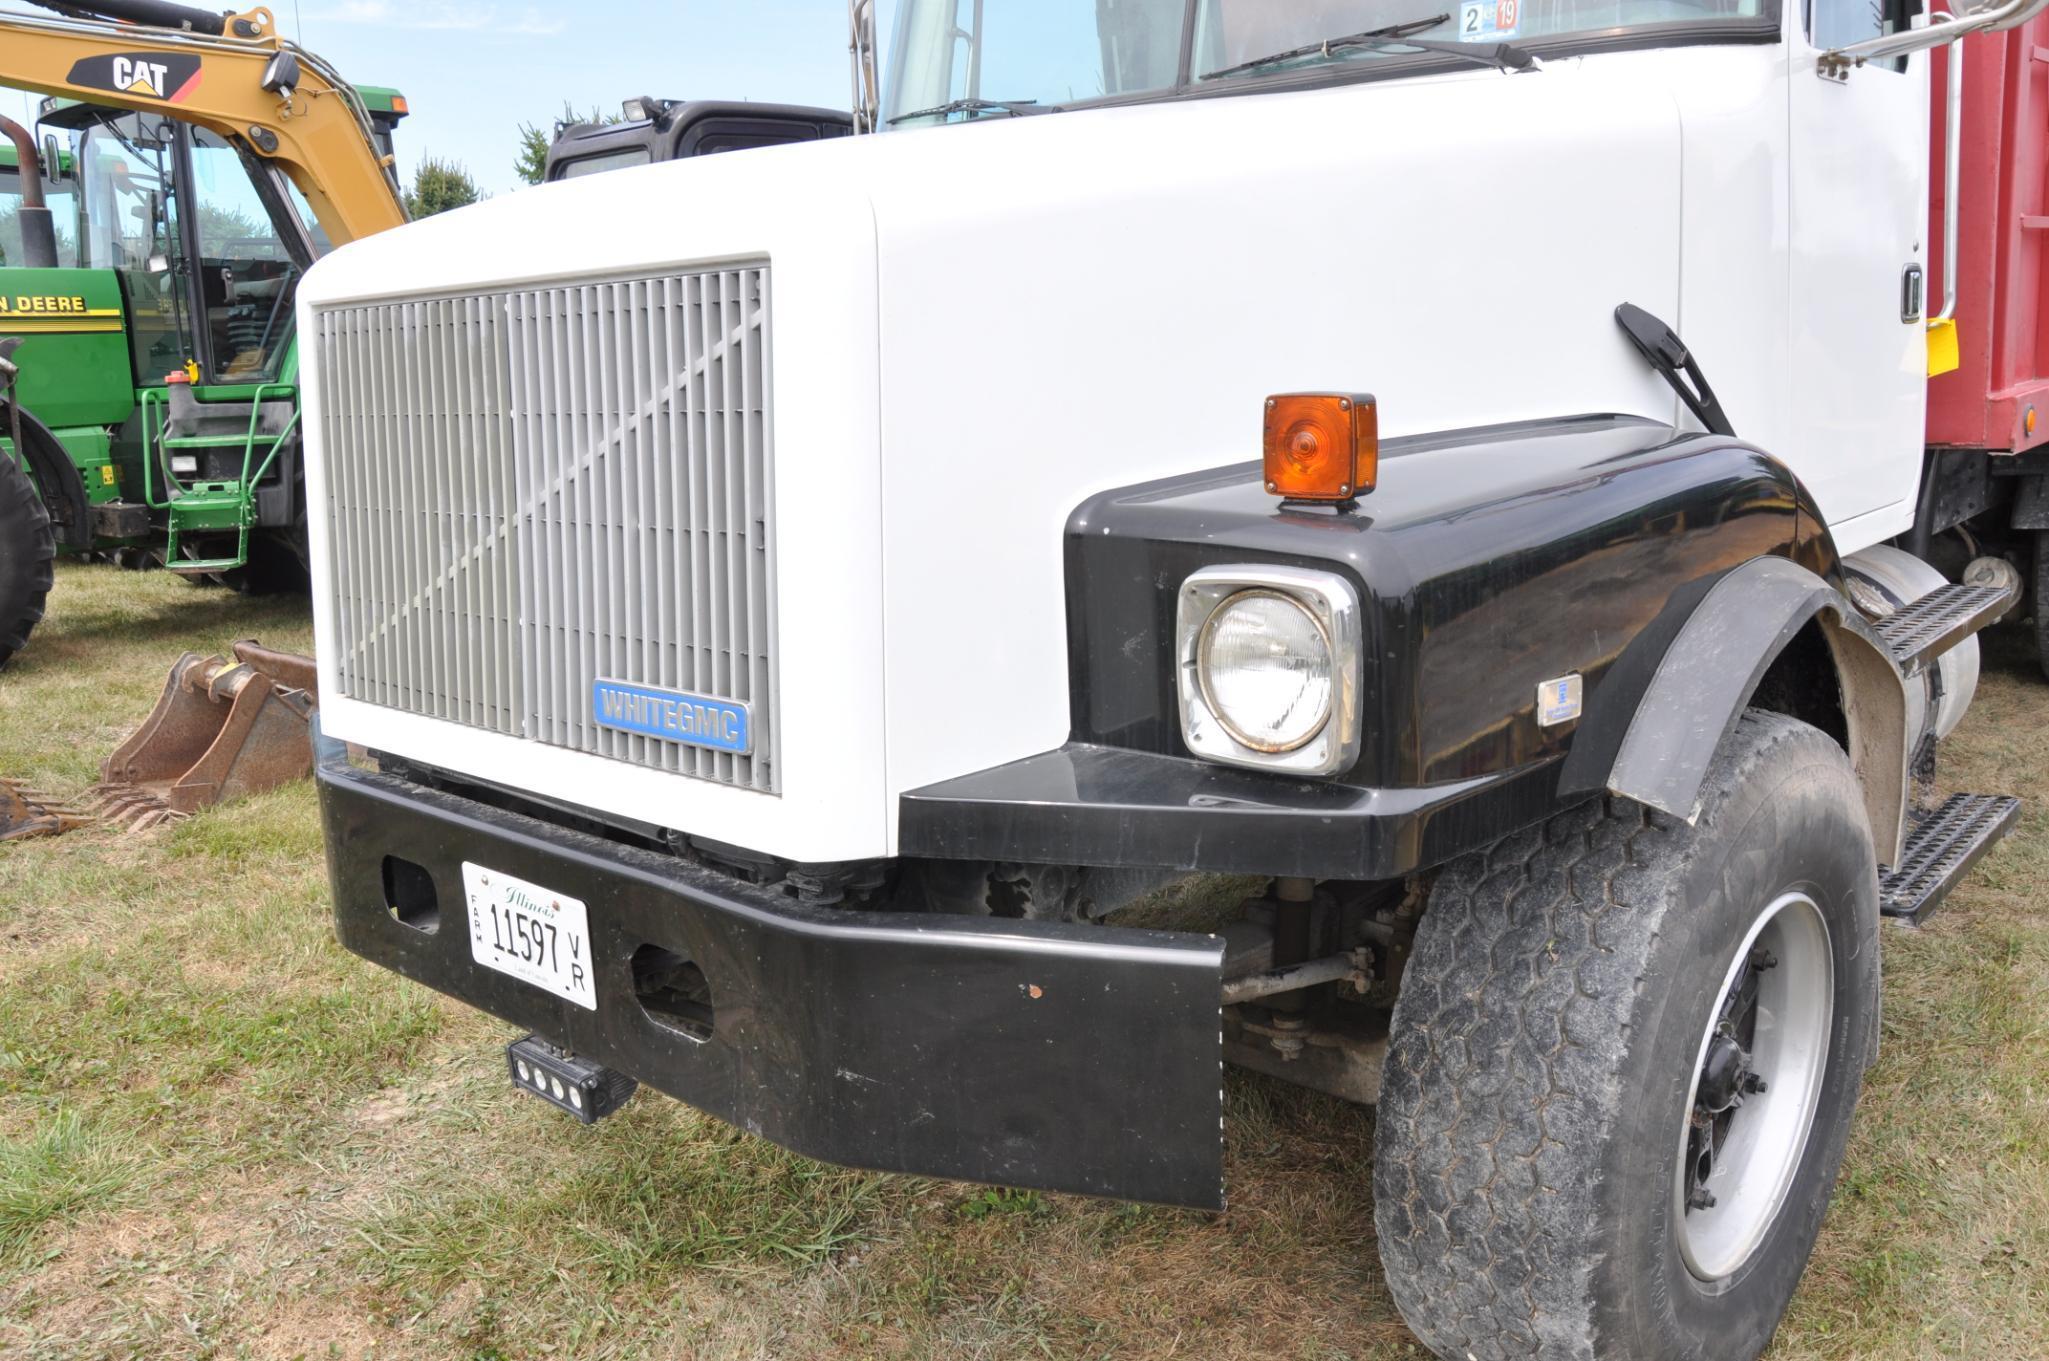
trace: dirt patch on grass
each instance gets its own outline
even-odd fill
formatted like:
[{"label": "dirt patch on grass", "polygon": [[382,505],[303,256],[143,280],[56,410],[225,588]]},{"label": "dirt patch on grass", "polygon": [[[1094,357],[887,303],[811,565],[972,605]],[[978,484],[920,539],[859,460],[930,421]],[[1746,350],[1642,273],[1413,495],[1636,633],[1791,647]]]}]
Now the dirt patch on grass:
[{"label": "dirt patch on grass", "polygon": [[237,1188],[227,1204],[173,1215],[144,1211],[86,1221],[53,1246],[31,1289],[12,1299],[0,1293],[0,1315],[33,1344],[19,1355],[210,1357],[231,1346],[233,1355],[255,1358],[406,1357],[426,1356],[334,1271],[335,1250],[306,1235],[271,1199],[272,1189],[259,1184]]}]

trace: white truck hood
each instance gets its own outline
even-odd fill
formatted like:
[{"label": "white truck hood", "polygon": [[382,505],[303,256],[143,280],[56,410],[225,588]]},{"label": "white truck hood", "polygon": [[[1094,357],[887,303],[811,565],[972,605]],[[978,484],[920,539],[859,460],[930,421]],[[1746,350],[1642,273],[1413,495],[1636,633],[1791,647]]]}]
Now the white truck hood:
[{"label": "white truck hood", "polygon": [[[1257,457],[1262,398],[1277,391],[1346,390],[1376,393],[1385,435],[1592,411],[1672,416],[1672,396],[1626,346],[1609,315],[1625,299],[1674,320],[1679,308],[1680,124],[1673,105],[1621,63],[1584,60],[1513,76],[1490,71],[982,122],[677,162],[519,192],[343,248],[309,274],[301,316],[336,303],[767,257],[774,271],[774,418],[785,784],[779,800],[637,771],[595,757],[512,746],[347,702],[330,703],[329,728],[347,737],[793,859],[843,859],[891,853],[899,792],[1058,746],[1070,732],[1062,537],[1074,507],[1095,491]],[[308,381],[310,471],[319,494],[318,382]]]}]

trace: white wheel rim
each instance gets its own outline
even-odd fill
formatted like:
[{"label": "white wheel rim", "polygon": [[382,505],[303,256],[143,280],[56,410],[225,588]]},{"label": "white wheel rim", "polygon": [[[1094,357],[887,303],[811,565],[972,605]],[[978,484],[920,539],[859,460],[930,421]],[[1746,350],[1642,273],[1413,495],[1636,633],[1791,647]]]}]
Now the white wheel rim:
[{"label": "white wheel rim", "polygon": [[[1696,1052],[1681,1125],[1673,1189],[1673,1216],[1679,1248],[1690,1273],[1706,1283],[1726,1279],[1742,1268],[1756,1252],[1784,1204],[1806,1150],[1826,1073],[1833,1015],[1833,959],[1828,928],[1815,902],[1804,893],[1788,892],[1759,912],[1729,963]],[[1754,1021],[1729,1040],[1749,1039],[1747,1072],[1765,1081],[1763,1091],[1747,1092],[1704,1127],[1699,1103],[1721,1099],[1728,1084],[1705,1073],[1727,1009],[1748,975],[1756,978]],[[1727,1045],[1718,1054],[1720,1074],[1730,1071]],[[1707,1178],[1700,1179],[1702,1146],[1709,1147]],[[1776,964],[1754,969],[1753,959],[1775,959]]]}]

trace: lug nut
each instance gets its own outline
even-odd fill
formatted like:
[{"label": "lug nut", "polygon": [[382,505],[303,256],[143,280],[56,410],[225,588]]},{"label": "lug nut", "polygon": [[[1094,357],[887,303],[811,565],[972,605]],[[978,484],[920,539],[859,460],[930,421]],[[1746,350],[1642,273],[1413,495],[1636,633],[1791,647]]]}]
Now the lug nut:
[{"label": "lug nut", "polygon": [[1285,1063],[1300,1059],[1306,1045],[1307,1020],[1300,1015],[1286,1012],[1276,1012],[1270,1020],[1275,1033],[1270,1036],[1270,1045]]},{"label": "lug nut", "polygon": [[1743,1090],[1749,1094],[1761,1094],[1768,1090],[1768,1084],[1766,1080],[1756,1073],[1745,1074],[1743,1082]]}]

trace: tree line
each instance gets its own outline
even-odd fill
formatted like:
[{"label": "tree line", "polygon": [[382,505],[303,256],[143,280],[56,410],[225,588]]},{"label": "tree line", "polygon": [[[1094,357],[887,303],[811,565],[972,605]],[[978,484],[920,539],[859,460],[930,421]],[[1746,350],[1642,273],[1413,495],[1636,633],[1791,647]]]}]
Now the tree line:
[{"label": "tree line", "polygon": [[[485,197],[461,162],[428,155],[417,165],[411,186],[402,195],[408,216],[416,219],[472,204]],[[595,108],[581,114],[565,100],[561,116],[550,125],[523,123],[517,129],[517,145],[513,168],[518,180],[529,185],[539,185],[544,178],[547,154],[554,137],[564,128],[576,124],[612,124],[621,121],[617,114],[606,114]]]}]

